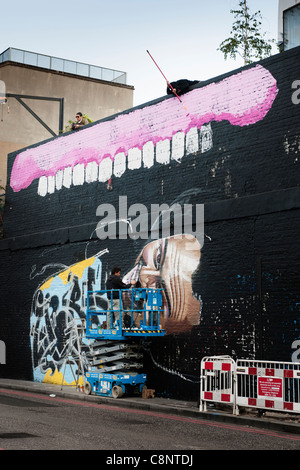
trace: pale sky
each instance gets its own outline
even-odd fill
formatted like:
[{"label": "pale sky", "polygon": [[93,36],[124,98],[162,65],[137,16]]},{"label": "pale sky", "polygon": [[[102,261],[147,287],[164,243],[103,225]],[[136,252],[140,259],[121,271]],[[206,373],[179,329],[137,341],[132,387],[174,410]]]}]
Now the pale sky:
[{"label": "pale sky", "polygon": [[[146,51],[150,52],[169,81],[185,78],[192,80],[206,80],[243,66],[242,60],[224,60],[223,54],[217,50],[221,42],[229,36],[234,18],[229,10],[238,8],[239,0],[190,0],[185,2],[181,0],[89,0],[85,1],[73,0],[52,0],[48,2],[37,0],[12,0],[1,6],[1,21],[0,52],[12,47],[119,70],[127,72],[127,84],[134,86],[134,106],[145,103],[166,94],[166,82],[150,58]],[[261,10],[263,18],[263,29],[269,38],[277,39],[278,0],[248,0],[251,13]]]}]

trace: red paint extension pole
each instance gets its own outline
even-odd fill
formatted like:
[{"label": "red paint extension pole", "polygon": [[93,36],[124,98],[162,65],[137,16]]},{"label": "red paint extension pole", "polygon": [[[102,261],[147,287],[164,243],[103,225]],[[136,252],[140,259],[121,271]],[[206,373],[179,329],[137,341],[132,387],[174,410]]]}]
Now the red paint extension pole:
[{"label": "red paint extension pole", "polygon": [[185,109],[187,110],[183,104],[182,101],[178,95],[175,90],[167,79],[158,65],[148,50],[147,51],[147,52],[154,63],[161,73],[165,79],[167,83],[167,85],[172,91],[176,96],[178,99],[182,104],[184,108]]}]

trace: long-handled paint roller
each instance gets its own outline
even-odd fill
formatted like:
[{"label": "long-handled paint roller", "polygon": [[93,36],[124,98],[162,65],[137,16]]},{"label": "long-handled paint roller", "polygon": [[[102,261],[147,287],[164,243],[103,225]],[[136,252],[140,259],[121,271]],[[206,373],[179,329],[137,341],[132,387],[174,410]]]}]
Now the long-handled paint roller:
[{"label": "long-handled paint roller", "polygon": [[[148,49],[147,52],[150,57],[160,72],[163,76],[166,81],[167,85],[172,91],[178,99],[183,106],[186,111],[188,111],[187,110],[182,101],[176,92],[176,91],[172,86],[160,68],[150,53]],[[187,115],[189,115],[188,113]]]}]

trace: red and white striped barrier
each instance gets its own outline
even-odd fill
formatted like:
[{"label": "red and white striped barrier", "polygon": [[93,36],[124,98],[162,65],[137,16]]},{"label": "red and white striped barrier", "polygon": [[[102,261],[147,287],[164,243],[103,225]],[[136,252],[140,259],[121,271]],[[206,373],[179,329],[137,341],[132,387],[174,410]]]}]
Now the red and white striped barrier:
[{"label": "red and white striped barrier", "polygon": [[238,360],[236,364],[236,406],[238,412],[238,407],[254,407],[259,409],[300,413],[300,363],[278,362],[270,362],[243,360]]},{"label": "red and white striped barrier", "polygon": [[228,356],[214,356],[203,358],[201,362],[200,383],[200,411],[207,411],[207,402],[217,402],[232,405],[235,411],[234,375],[235,371],[235,362]]},{"label": "red and white striped barrier", "polygon": [[300,363],[246,360],[237,360],[236,362],[228,356],[213,356],[203,358],[201,362],[200,383],[200,411],[207,411],[207,402],[212,402],[226,404],[233,407],[233,414],[239,414],[239,407],[247,407],[273,411],[279,411],[296,413],[300,413]]}]

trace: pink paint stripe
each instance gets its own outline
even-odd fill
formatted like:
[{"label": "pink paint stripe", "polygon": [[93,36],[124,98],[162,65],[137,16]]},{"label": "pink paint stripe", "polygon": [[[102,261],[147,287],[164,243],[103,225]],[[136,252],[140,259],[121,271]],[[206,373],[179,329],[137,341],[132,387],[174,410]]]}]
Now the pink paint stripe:
[{"label": "pink paint stripe", "polygon": [[229,77],[217,83],[212,83],[204,87],[193,90],[182,97],[182,101],[190,113],[186,116],[183,107],[176,98],[162,101],[158,104],[135,110],[125,114],[121,114],[111,120],[103,121],[72,134],[66,135],[18,154],[13,165],[10,184],[14,191],[19,191],[29,186],[33,180],[42,176],[50,176],[67,167],[73,167],[77,164],[85,164],[94,161],[98,164],[105,158],[113,159],[117,153],[123,152],[127,155],[129,148],[142,148],[145,143],[151,141],[155,144],[159,141],[172,138],[177,132],[182,131],[186,133],[193,127],[201,128],[205,123],[227,120],[231,125],[242,126],[253,124],[263,119],[270,110],[278,92],[276,81],[269,71],[258,65],[253,68]]}]

